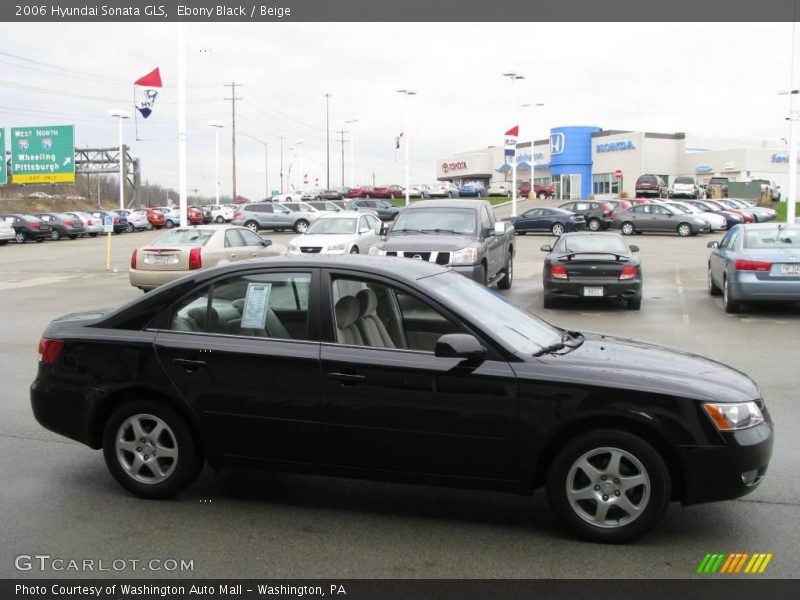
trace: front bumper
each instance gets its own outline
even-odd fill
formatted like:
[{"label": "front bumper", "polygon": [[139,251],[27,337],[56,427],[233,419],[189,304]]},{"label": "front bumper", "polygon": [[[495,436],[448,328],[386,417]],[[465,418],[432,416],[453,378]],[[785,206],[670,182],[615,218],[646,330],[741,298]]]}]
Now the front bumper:
[{"label": "front bumper", "polygon": [[[642,282],[640,278],[622,281],[606,278],[594,278],[582,277],[569,280],[559,280],[545,277],[544,284],[544,290],[546,294],[554,298],[608,298],[641,299],[642,295]],[[587,296],[583,294],[586,287],[596,288],[603,287],[603,296]]]},{"label": "front bumper", "polygon": [[484,283],[481,281],[482,271],[482,264],[475,264],[473,265],[449,265],[449,268],[462,275],[479,283]]},{"label": "front bumper", "polygon": [[771,423],[765,422],[755,427],[723,434],[724,445],[699,447],[679,447],[678,451],[684,472],[684,505],[739,498],[755,490],[764,478],[772,452],[774,440],[774,431]]}]

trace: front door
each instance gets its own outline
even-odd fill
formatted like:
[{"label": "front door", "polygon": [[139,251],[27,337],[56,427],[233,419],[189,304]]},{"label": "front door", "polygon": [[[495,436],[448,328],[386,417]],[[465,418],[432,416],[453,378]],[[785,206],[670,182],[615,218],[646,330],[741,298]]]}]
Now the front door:
[{"label": "front door", "polygon": [[323,408],[323,457],[328,464],[354,468],[499,479],[512,479],[512,458],[517,409],[514,373],[505,361],[490,358],[479,365],[466,366],[459,359],[435,357],[433,350],[437,339],[443,334],[465,331],[459,322],[400,286],[382,281],[356,278],[334,273],[323,284],[323,313],[332,312],[321,321],[335,324],[326,334],[321,351]]}]

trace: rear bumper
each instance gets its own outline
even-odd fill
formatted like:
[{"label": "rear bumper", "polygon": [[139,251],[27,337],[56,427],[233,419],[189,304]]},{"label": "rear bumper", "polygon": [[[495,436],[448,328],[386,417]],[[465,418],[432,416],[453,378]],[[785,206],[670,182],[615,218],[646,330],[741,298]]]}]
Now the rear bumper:
[{"label": "rear bumper", "polygon": [[[544,290],[547,295],[556,298],[608,298],[641,299],[642,293],[642,280],[637,278],[632,280],[620,281],[607,278],[581,278],[577,280],[557,280],[550,278],[544,278]],[[583,289],[587,287],[595,288],[603,287],[603,296],[586,296]]]},{"label": "rear bumper", "polygon": [[51,387],[44,384],[41,378],[37,377],[30,387],[30,397],[33,414],[37,421],[44,427],[49,430],[92,447],[96,447],[92,440],[91,431],[91,415],[95,413],[96,401],[91,397],[92,391],[87,394],[79,393],[75,387]]},{"label": "rear bumper", "polygon": [[684,473],[684,504],[693,504],[738,498],[755,490],[764,478],[772,452],[774,440],[774,432],[771,424],[766,422],[755,427],[722,435],[726,445],[709,447],[679,447],[678,451]]},{"label": "rear bumper", "polygon": [[129,269],[129,280],[132,286],[145,290],[151,290],[168,283],[188,274],[190,271],[151,271],[136,269]]},{"label": "rear bumper", "polygon": [[742,301],[749,301],[800,302],[800,282],[797,278],[784,280],[773,278],[769,280],[758,280],[754,273],[738,273],[730,281],[730,291],[732,299]]}]

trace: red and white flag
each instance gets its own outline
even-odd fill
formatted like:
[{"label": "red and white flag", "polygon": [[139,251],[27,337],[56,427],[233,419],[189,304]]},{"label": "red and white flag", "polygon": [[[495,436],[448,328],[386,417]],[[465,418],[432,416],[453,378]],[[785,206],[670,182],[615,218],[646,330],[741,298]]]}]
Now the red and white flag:
[{"label": "red and white flag", "polygon": [[507,162],[515,157],[517,140],[519,133],[519,126],[514,126],[505,133],[504,146],[505,150],[504,154]]},{"label": "red and white flag", "polygon": [[136,108],[144,118],[150,117],[153,107],[160,93],[162,86],[159,67],[149,73],[141,77],[134,82],[135,90],[135,104]]}]

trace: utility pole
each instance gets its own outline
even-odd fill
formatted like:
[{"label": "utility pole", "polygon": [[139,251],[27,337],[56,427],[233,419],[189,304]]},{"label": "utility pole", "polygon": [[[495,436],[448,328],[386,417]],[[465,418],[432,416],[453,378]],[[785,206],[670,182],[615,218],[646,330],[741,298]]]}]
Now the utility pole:
[{"label": "utility pole", "polygon": [[325,93],[326,103],[326,150],[327,158],[326,162],[327,166],[327,172],[326,185],[327,189],[330,189],[330,144],[329,109],[330,99],[333,95],[329,93]]},{"label": "utility pole", "polygon": [[284,137],[282,136],[278,139],[280,139],[280,193],[283,194],[284,192],[284,172],[283,174],[284,162],[283,145]]},{"label": "utility pole", "polygon": [[224,84],[225,87],[231,87],[231,98],[225,98],[225,100],[231,100],[232,104],[232,190],[233,202],[235,202],[237,197],[236,164],[236,122],[235,118],[236,112],[235,106],[236,100],[241,100],[241,97],[237,98],[236,95],[236,87],[240,87],[244,84],[237,84],[233,82],[230,84]]},{"label": "utility pole", "polygon": [[345,188],[345,168],[344,149],[345,141],[344,135],[349,132],[343,129],[337,132],[341,137],[340,141],[341,143],[341,169],[342,173],[341,178],[341,186]]}]

